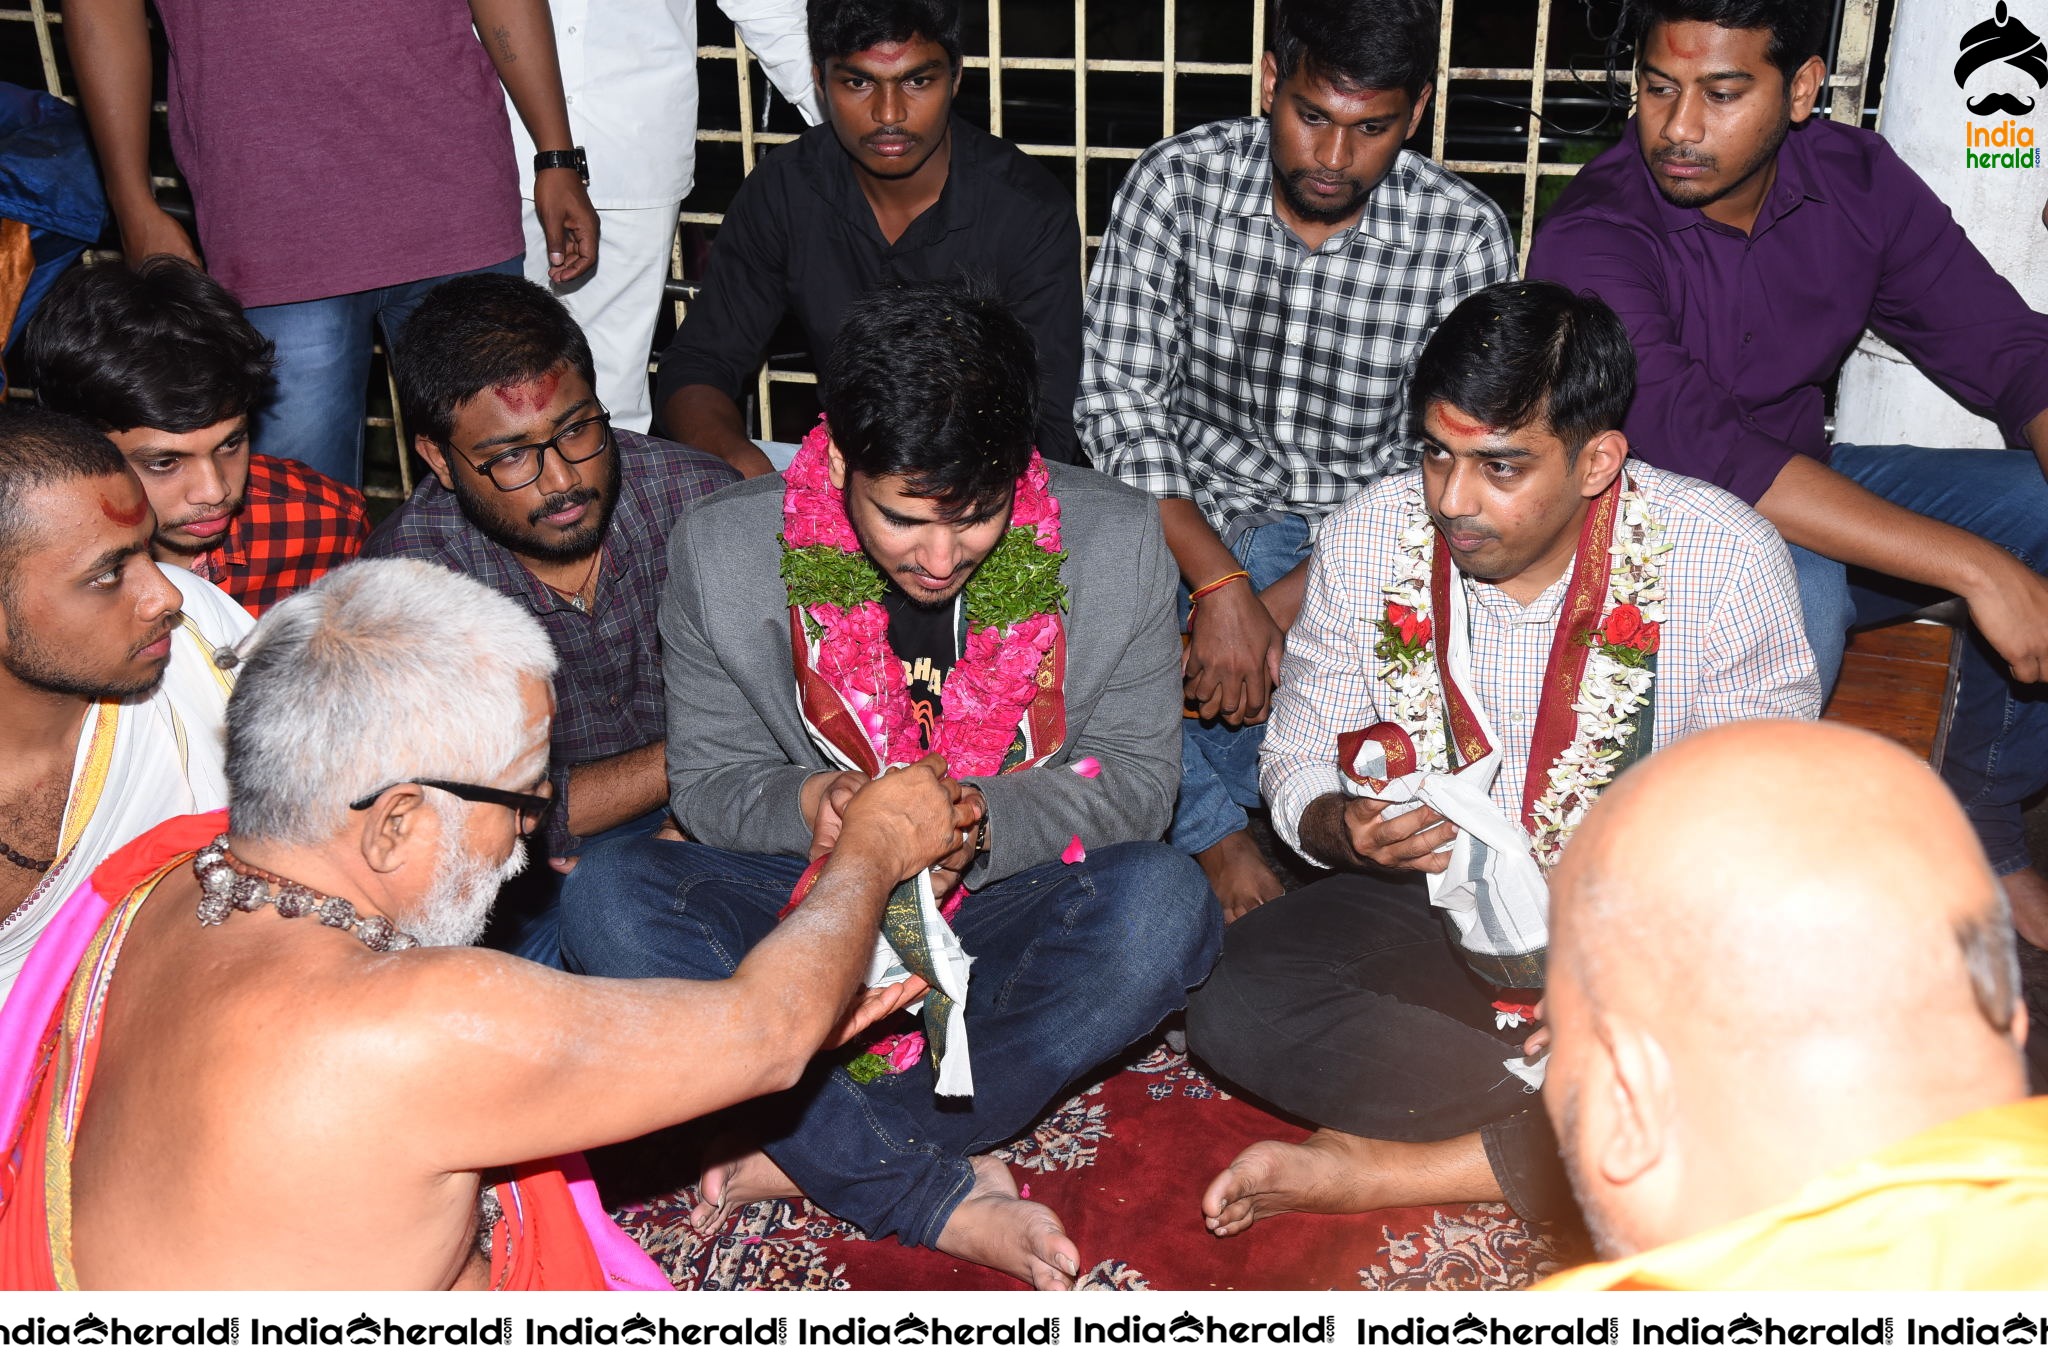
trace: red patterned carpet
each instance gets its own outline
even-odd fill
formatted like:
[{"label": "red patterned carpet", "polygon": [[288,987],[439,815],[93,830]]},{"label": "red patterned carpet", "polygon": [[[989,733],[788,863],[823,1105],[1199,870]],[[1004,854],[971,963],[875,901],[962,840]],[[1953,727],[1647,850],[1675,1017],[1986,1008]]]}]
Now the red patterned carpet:
[{"label": "red patterned carpet", "polygon": [[[1587,1257],[1582,1234],[1528,1225],[1498,1204],[1413,1208],[1342,1217],[1288,1216],[1267,1220],[1231,1240],[1215,1240],[1202,1227],[1197,1203],[1202,1186],[1245,1145],[1264,1138],[1298,1138],[1305,1132],[1221,1091],[1182,1056],[1161,1046],[1062,1104],[1027,1137],[1001,1151],[1020,1185],[1061,1215],[1084,1258],[1083,1289],[1515,1289]],[[634,1191],[669,1191],[619,1208],[618,1217],[682,1289],[1020,1289],[1006,1276],[890,1240],[872,1241],[804,1201],[763,1201],[743,1209],[710,1239],[697,1237],[685,1220],[694,1181],[690,1134],[679,1132],[600,1155],[596,1165],[609,1193],[622,1202]]]}]

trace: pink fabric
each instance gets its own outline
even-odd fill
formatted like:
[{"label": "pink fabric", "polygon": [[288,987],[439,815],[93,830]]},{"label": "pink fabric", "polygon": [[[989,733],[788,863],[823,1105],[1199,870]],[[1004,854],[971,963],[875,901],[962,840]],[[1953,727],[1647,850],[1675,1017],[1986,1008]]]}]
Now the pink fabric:
[{"label": "pink fabric", "polygon": [[201,246],[209,271],[250,307],[299,302],[489,266],[523,252],[518,175],[502,89],[463,0],[156,0],[169,43],[168,113],[173,151],[193,193]]},{"label": "pink fabric", "polygon": [[583,1154],[574,1152],[551,1160],[568,1181],[571,1195],[612,1290],[671,1291],[675,1288],[651,1257],[613,1221],[601,1201]]},{"label": "pink fabric", "polygon": [[19,1132],[23,1110],[33,1089],[32,1071],[37,1053],[82,958],[117,897],[109,900],[90,878],[72,894],[40,936],[0,1011],[0,1142]]},{"label": "pink fabric", "polygon": [[[34,1067],[40,1047],[86,952],[112,907],[169,859],[201,847],[226,827],[224,811],[167,820],[115,854],[66,902],[38,940],[0,1013],[0,1143],[9,1143],[21,1131],[25,1106],[33,1095]],[[577,1214],[605,1276],[608,1290],[673,1290],[653,1260],[613,1222],[600,1199],[584,1156],[572,1152],[545,1162],[565,1179]],[[0,1191],[0,1206],[14,1198],[13,1192]]]}]

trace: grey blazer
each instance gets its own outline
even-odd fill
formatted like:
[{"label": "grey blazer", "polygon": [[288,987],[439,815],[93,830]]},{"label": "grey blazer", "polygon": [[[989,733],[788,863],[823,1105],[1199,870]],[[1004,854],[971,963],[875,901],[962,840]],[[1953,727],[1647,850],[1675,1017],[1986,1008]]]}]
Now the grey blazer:
[{"label": "grey blazer", "polygon": [[[966,877],[973,888],[1056,858],[1077,834],[1087,847],[1159,838],[1168,824],[1180,776],[1180,648],[1175,613],[1176,574],[1153,498],[1089,469],[1050,465],[1052,489],[1060,501],[1067,589],[1066,745],[1041,769],[977,780],[990,812],[991,850]],[[664,655],[671,806],[679,824],[697,840],[733,850],[804,855],[811,841],[799,807],[803,780],[829,768],[809,738],[799,712],[790,649],[786,595],[779,573],[782,477],[763,475],[694,502],[669,538],[669,576],[659,616]],[[1071,764],[1090,754],[1101,759],[1102,773],[1092,781],[1073,774]]]}]

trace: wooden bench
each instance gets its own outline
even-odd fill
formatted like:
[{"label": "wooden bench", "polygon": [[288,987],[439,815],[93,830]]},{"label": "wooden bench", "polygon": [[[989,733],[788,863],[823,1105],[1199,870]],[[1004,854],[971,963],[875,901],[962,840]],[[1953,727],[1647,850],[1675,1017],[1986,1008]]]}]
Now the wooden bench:
[{"label": "wooden bench", "polygon": [[1864,728],[1898,741],[1938,769],[1945,754],[1959,679],[1968,609],[1961,599],[1952,599],[1921,612],[1915,618],[1874,626],[1850,635],[1837,687],[1824,712],[1824,718]]}]

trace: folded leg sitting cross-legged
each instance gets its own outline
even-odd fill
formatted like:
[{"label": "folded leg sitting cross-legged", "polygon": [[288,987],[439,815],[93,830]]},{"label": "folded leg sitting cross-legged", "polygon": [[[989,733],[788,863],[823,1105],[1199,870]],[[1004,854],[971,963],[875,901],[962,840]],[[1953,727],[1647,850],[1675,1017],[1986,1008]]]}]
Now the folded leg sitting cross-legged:
[{"label": "folded leg sitting cross-legged", "polygon": [[[857,1083],[835,1056],[820,1057],[797,1088],[750,1109],[751,1136],[791,1186],[776,1190],[775,1175],[741,1161],[724,1164],[706,1198],[716,1207],[798,1191],[874,1236],[888,1235],[990,1264],[1041,1286],[1050,1266],[1075,1275],[1077,1254],[1050,1210],[988,1185],[1008,1180],[1000,1164],[977,1164],[972,1158],[1012,1138],[1087,1071],[1141,1037],[1179,1004],[1213,959],[1220,920],[1196,865],[1161,844],[1130,843],[1090,852],[1085,863],[1040,865],[968,896],[952,923],[974,960],[966,1016],[976,1081],[972,1098],[937,1099],[927,1065]],[[723,979],[771,931],[805,867],[802,859],[649,839],[606,845],[580,862],[564,889],[563,952],[571,970],[600,976]]]},{"label": "folded leg sitting cross-legged", "polygon": [[912,917],[893,913],[886,937],[900,959],[958,1005],[970,1080],[950,1028],[941,1072],[928,1055],[863,1083],[826,1058],[786,1095],[735,1119],[737,1146],[715,1148],[701,1185],[700,1227],[735,1203],[798,1192],[859,1227],[1000,1269],[1040,1288],[1071,1286],[1083,1262],[1052,1211],[1023,1201],[991,1149],[1018,1135],[1082,1077],[1157,1026],[1205,976],[1218,950],[1224,914],[1195,860],[1165,844],[1182,754],[1174,565],[1151,498],[1091,470],[1047,464],[1032,448],[1039,405],[1031,336],[999,300],[955,284],[900,284],[866,295],[846,318],[826,370],[825,415],[782,475],[749,479],[692,504],[672,535],[660,617],[670,811],[695,843],[618,842],[579,863],[562,890],[563,952],[569,967],[590,974],[722,979],[773,926],[810,860],[834,846],[847,805],[875,774],[934,753],[968,792],[956,846],[930,873],[940,907],[964,887],[950,926],[971,966],[963,988],[948,944],[927,959]]},{"label": "folded leg sitting cross-legged", "polygon": [[1188,1005],[1189,1048],[1233,1087],[1321,1128],[1307,1143],[1262,1142],[1246,1150],[1204,1191],[1203,1210],[1212,1232],[1230,1235],[1267,1216],[1293,1211],[1340,1213],[1456,1201],[1505,1200],[1527,1218],[1550,1219],[1569,1210],[1570,1196],[1540,1096],[1502,1066],[1520,1055],[1532,1028],[1497,1029],[1492,1001],[1500,993],[1471,972],[1451,943],[1420,878],[1340,873],[1255,909],[1227,928],[1217,970]]}]

